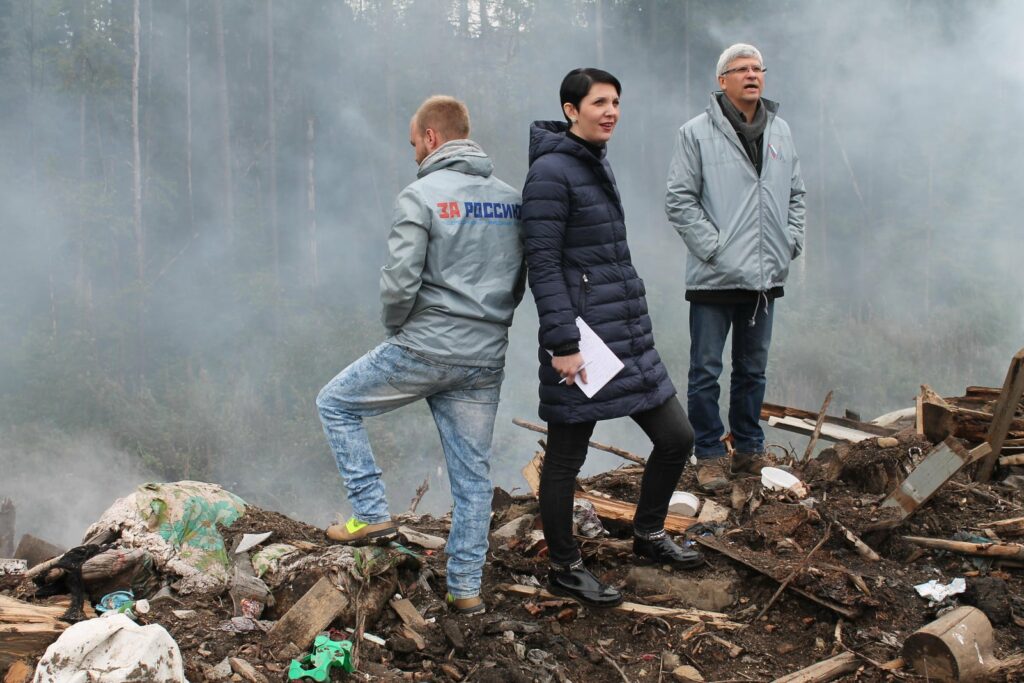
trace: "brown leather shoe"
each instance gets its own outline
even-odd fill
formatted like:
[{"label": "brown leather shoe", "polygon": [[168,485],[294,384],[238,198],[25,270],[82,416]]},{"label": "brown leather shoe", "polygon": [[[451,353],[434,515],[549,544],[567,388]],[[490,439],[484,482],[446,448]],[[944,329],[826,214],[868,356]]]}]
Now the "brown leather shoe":
[{"label": "brown leather shoe", "polygon": [[698,461],[699,465],[697,473],[697,481],[700,488],[707,492],[712,492],[722,490],[730,486],[729,477],[729,462],[727,457],[723,456],[717,458],[701,460]]},{"label": "brown leather shoe", "polygon": [[390,519],[380,523],[367,524],[351,517],[345,524],[333,524],[326,529],[326,536],[331,540],[356,545],[368,543],[381,543],[397,538],[397,528]]},{"label": "brown leather shoe", "polygon": [[758,475],[764,466],[763,458],[767,455],[764,451],[758,452],[753,452],[735,451],[732,456],[731,471],[734,474],[747,474]]},{"label": "brown leather shoe", "polygon": [[472,616],[482,614],[486,612],[486,607],[479,595],[466,598],[456,598],[449,593],[446,596],[446,602],[450,610],[458,614],[465,616]]}]

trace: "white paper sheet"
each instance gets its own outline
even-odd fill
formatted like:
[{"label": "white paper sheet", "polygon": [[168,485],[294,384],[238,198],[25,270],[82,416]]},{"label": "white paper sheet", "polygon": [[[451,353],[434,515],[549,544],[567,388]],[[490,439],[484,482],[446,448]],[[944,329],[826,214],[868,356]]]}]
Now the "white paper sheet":
[{"label": "white paper sheet", "polygon": [[624,368],[623,363],[588,325],[581,317],[576,317],[576,323],[581,335],[579,346],[582,355],[587,376],[587,383],[582,382],[578,372],[574,380],[587,397],[591,398]]}]

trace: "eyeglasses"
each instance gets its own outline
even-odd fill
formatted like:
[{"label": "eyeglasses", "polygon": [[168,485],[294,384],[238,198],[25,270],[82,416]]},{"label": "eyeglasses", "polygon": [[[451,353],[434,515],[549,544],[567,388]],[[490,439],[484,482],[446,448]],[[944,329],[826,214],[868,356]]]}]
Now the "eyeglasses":
[{"label": "eyeglasses", "polygon": [[743,67],[738,67],[726,70],[720,75],[725,76],[734,73],[743,73],[750,72],[756,75],[765,73],[768,69],[763,66],[747,66]]}]

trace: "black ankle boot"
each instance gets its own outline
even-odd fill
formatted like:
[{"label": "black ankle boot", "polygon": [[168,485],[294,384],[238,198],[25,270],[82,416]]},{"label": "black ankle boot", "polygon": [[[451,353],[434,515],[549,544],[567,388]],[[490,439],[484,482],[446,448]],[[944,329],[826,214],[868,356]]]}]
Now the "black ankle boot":
[{"label": "black ankle boot", "polygon": [[623,596],[618,590],[599,581],[590,571],[585,568],[581,560],[567,567],[550,567],[548,578],[548,588],[550,592],[556,595],[570,598],[588,606],[601,608],[618,606],[623,600]]},{"label": "black ankle boot", "polygon": [[633,550],[640,564],[667,564],[676,569],[691,569],[701,566],[705,561],[701,553],[697,550],[681,548],[663,530],[649,535],[634,535]]}]

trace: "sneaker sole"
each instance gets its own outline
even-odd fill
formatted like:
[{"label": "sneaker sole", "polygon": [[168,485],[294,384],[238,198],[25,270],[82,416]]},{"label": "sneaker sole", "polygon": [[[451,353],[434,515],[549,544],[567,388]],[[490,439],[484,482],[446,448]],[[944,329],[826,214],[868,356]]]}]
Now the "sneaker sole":
[{"label": "sneaker sole", "polygon": [[398,531],[396,526],[390,528],[377,531],[352,539],[337,539],[327,536],[328,539],[334,542],[357,547],[367,545],[383,545],[398,538]]},{"label": "sneaker sole", "polygon": [[481,604],[467,608],[460,608],[449,605],[450,611],[460,616],[474,616],[484,614],[486,611],[486,607],[482,602]]},{"label": "sneaker sole", "polygon": [[610,608],[618,606],[624,602],[624,596],[620,596],[616,602],[593,602],[579,596],[566,589],[563,589],[553,585],[549,584],[546,589],[554,595],[574,600],[582,605],[599,609]]}]

